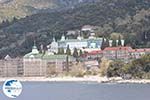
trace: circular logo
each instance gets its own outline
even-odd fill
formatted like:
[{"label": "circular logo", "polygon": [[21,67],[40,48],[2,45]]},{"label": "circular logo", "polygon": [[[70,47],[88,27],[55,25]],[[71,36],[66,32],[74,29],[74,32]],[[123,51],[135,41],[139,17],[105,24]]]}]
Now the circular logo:
[{"label": "circular logo", "polygon": [[13,79],[9,79],[5,81],[3,85],[3,90],[4,94],[10,98],[16,98],[17,97],[21,94],[22,90],[22,83],[21,85],[20,81]]}]

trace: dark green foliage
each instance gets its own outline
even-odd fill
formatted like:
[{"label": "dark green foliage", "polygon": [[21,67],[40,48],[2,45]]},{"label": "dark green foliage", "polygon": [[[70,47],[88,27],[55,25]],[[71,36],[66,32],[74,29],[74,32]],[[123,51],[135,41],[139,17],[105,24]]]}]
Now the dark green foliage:
[{"label": "dark green foliage", "polygon": [[84,51],[80,50],[79,55],[80,56],[84,53],[82,52]]},{"label": "dark green foliage", "polygon": [[109,39],[107,37],[106,41],[105,41],[104,37],[103,39],[102,42],[103,40],[101,48],[103,50],[107,47],[109,47]]},{"label": "dark green foliage", "polygon": [[67,54],[66,59],[66,71],[69,72],[69,56]]},{"label": "dark green foliage", "polygon": [[114,47],[116,47],[116,40],[113,40],[112,45]]},{"label": "dark green foliage", "polygon": [[118,41],[118,46],[121,46],[121,36],[119,36]]},{"label": "dark green foliage", "polygon": [[[66,32],[66,31],[76,29],[81,29],[82,26],[87,24],[92,25],[99,26],[100,32],[97,36],[105,35],[103,36],[108,36],[113,32],[123,33],[124,37],[125,35],[125,41],[127,38],[126,45],[130,45],[134,47],[150,47],[149,43],[150,39],[150,35],[147,33],[150,33],[150,29],[149,28],[150,24],[150,20],[149,9],[150,5],[149,0],[100,0],[100,2],[94,3],[89,3],[77,6],[74,9],[62,10],[54,12],[48,12],[39,13],[34,15],[28,16],[19,20],[15,20],[14,22],[8,24],[8,21],[6,21],[0,25],[0,58],[4,57],[5,56],[10,53],[14,57],[19,56],[23,56],[24,54],[29,52],[32,46],[32,45],[25,46],[23,42],[21,45],[15,46],[18,42],[18,40],[22,40],[24,36],[28,36],[30,31],[36,33],[34,34],[38,40],[38,44],[40,44],[40,42],[46,42],[45,45],[51,43],[50,39],[52,35],[55,35],[57,39],[60,39],[60,36]],[[14,48],[16,51],[15,53],[13,50]],[[146,33],[146,38],[144,37],[145,35]],[[86,34],[85,37],[87,36]],[[131,39],[130,37],[131,34]]]},{"label": "dark green foliage", "polygon": [[121,77],[122,75],[121,76],[122,72],[122,69],[121,69],[124,65],[125,64],[121,61],[117,61],[110,63],[110,64],[107,70],[107,76],[110,77]]},{"label": "dark green foliage", "polygon": [[73,57],[78,58],[79,56],[77,48],[74,48]]},{"label": "dark green foliage", "polygon": [[116,77],[117,76],[125,78],[129,75],[133,78],[149,78],[150,80],[150,55],[146,55],[142,57],[142,58],[134,60],[131,62],[127,64],[119,61],[112,62],[109,67],[107,72],[107,76],[110,77],[114,77],[114,76]]},{"label": "dark green foliage", "polygon": [[66,50],[66,54],[69,55],[71,55],[71,51],[69,47],[69,45],[68,45]]}]

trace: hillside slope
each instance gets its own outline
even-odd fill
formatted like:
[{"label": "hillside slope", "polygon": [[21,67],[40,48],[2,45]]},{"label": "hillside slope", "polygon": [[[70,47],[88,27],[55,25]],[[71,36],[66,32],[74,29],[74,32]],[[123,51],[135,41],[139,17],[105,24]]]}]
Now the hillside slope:
[{"label": "hillside slope", "polygon": [[[59,39],[61,35],[62,34],[68,30],[75,29],[79,29],[84,25],[90,24],[91,25],[95,25],[99,26],[100,33],[98,33],[99,35],[108,36],[113,32],[118,32],[123,34],[126,39],[130,38],[129,43],[130,41],[131,45],[136,47],[145,46],[150,47],[149,43],[150,41],[150,4],[149,0],[133,0],[135,1],[127,0],[100,0],[100,2],[80,5],[76,8],[59,12],[45,13],[41,13],[33,15],[30,16],[8,24],[0,29],[0,56],[3,57],[7,54],[9,54],[13,56],[21,56],[30,51],[33,44],[33,40],[34,38],[37,42],[38,46],[42,43],[43,44],[47,44],[51,42],[51,38],[55,35]],[[21,43],[23,44],[18,44],[18,41],[23,39],[24,38],[27,40],[24,42]],[[34,32],[35,33],[30,33],[30,32]]]},{"label": "hillside slope", "polygon": [[3,20],[9,19],[10,20],[14,17],[21,18],[34,14],[38,12],[38,10],[47,9],[58,9],[62,8],[71,7],[82,2],[86,2],[97,1],[99,0],[1,0],[0,3],[0,23]]}]

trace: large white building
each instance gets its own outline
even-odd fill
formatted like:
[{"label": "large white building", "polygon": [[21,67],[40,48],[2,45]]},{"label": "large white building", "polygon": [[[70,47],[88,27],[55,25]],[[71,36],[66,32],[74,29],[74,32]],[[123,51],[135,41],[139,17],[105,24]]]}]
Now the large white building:
[{"label": "large white building", "polygon": [[72,53],[73,52],[75,47],[76,48],[79,50],[89,51],[92,50],[99,50],[101,49],[102,41],[104,39],[100,38],[96,38],[94,33],[92,33],[90,37],[88,39],[84,39],[83,37],[79,35],[77,38],[78,39],[65,39],[67,38],[63,35],[59,41],[57,43],[54,38],[53,41],[50,45],[48,45],[49,50],[48,48],[48,51],[52,52],[57,53],[59,48],[63,48],[65,52],[67,48],[69,45],[69,47]]}]

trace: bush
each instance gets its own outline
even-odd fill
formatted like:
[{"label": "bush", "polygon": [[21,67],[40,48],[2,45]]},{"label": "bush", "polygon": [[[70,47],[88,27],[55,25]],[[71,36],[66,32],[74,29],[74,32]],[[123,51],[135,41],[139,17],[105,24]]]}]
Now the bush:
[{"label": "bush", "polygon": [[114,61],[116,62],[111,62],[108,68],[107,72],[107,76],[110,77],[120,77],[124,75],[122,68],[123,66],[124,68],[124,63],[121,61]]},{"label": "bush", "polygon": [[84,68],[82,63],[74,63],[71,68],[71,71],[70,69],[69,75],[77,77],[83,77],[85,74],[85,68]]},{"label": "bush", "polygon": [[102,58],[100,65],[100,76],[106,76],[107,74],[107,72],[109,65],[112,61],[108,60],[104,58]]},{"label": "bush", "polygon": [[131,62],[127,64],[123,62],[119,61],[115,61],[111,63],[110,64],[107,70],[107,76],[110,77],[119,77],[117,76],[121,77],[125,77],[129,75],[131,75],[132,78],[140,79],[144,78],[148,79],[146,78],[150,78],[150,55],[146,55],[142,57],[142,58],[134,60]]}]

